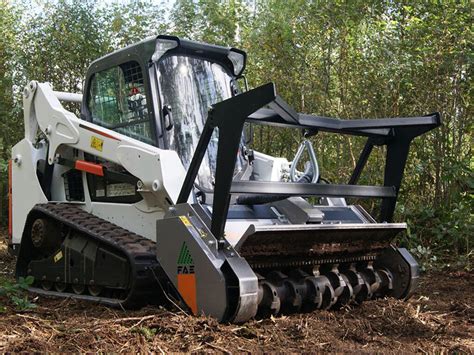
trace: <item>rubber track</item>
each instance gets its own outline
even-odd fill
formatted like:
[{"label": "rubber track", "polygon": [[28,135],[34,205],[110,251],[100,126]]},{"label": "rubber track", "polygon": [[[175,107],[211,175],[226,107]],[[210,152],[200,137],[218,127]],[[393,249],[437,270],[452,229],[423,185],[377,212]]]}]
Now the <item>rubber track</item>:
[{"label": "rubber track", "polygon": [[[110,297],[93,297],[96,301],[108,304],[116,304],[128,308],[140,307],[148,303],[154,303],[162,296],[161,288],[155,276],[160,268],[156,256],[156,243],[105,220],[91,214],[74,205],[57,203],[47,203],[34,206],[33,211],[38,212],[86,235],[99,244],[104,244],[118,250],[128,258],[131,267],[130,274],[130,282],[131,286],[125,299],[117,299],[115,303]],[[73,293],[66,293],[70,297],[82,299],[82,295],[77,295]],[[46,291],[52,295],[56,295],[60,292]]]}]

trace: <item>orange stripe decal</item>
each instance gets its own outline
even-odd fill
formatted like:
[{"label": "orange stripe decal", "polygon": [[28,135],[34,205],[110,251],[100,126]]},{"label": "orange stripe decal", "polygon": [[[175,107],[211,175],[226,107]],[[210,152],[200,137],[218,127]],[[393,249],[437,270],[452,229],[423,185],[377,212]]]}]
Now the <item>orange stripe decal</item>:
[{"label": "orange stripe decal", "polygon": [[197,313],[196,287],[196,281],[195,274],[178,274],[178,290],[180,294],[186,303],[190,308],[193,314],[196,315]]},{"label": "orange stripe decal", "polygon": [[87,172],[96,175],[100,176],[104,176],[103,166],[102,165],[89,162],[81,160],[76,160],[75,163],[75,169]]},{"label": "orange stripe decal", "polygon": [[12,160],[9,160],[8,165],[8,230],[9,240],[11,244],[12,238]]},{"label": "orange stripe decal", "polygon": [[80,124],[79,123],[79,127],[83,128],[98,134],[108,138],[114,139],[115,140],[120,141],[120,139],[116,137],[104,132],[97,129]]}]

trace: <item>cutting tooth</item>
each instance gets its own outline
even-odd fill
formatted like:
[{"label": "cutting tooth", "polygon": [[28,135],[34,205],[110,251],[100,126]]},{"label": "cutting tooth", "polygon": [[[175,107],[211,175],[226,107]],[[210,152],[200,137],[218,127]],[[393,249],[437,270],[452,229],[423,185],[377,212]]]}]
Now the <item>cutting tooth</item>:
[{"label": "cutting tooth", "polygon": [[349,282],[347,278],[339,272],[338,268],[338,264],[334,264],[330,265],[327,265],[321,273],[328,278],[334,291],[334,294],[336,298],[336,302],[334,302],[334,307],[339,308],[348,303],[352,300],[353,292],[352,287]]},{"label": "cutting tooth", "polygon": [[355,263],[345,264],[341,270],[348,280],[352,287],[353,291],[353,300],[356,304],[360,304],[368,298],[369,292],[369,285],[364,279],[361,274],[362,273],[357,272]]},{"label": "cutting tooth", "polygon": [[303,299],[306,294],[306,286],[304,282],[297,281],[290,278],[288,278],[282,282],[286,288],[286,297],[283,303],[283,312],[290,313],[299,312],[303,305]]},{"label": "cutting tooth", "polygon": [[328,309],[336,303],[337,299],[336,291],[335,291],[330,280],[327,276],[321,274],[320,266],[316,266],[318,267],[313,268],[313,274],[315,279],[318,284],[322,294],[322,302],[320,308],[323,309]]},{"label": "cutting tooth", "polygon": [[340,273],[341,278],[344,280],[345,286],[344,286],[342,294],[339,296],[334,308],[338,309],[349,303],[353,302],[354,298],[354,292],[351,284],[349,280],[345,274],[344,273]]},{"label": "cutting tooth", "polygon": [[297,312],[301,308],[302,304],[302,299],[301,292],[305,293],[303,292],[304,284],[303,284],[291,279],[285,274],[280,271],[273,271],[268,274],[266,279],[272,283],[276,290],[278,296],[280,300],[281,307],[280,312],[287,313]]},{"label": "cutting tooth", "polygon": [[386,268],[382,268],[380,269],[376,269],[375,272],[379,277],[381,281],[380,282],[380,287],[378,291],[376,296],[381,297],[383,297],[390,294],[393,289],[393,276],[391,272],[387,269]]},{"label": "cutting tooth", "polygon": [[300,269],[296,269],[289,272],[288,276],[292,283],[294,288],[299,296],[300,297],[290,300],[293,311],[302,311],[307,312],[321,307],[323,300],[323,292],[326,286],[323,286],[312,276]]},{"label": "cutting tooth", "polygon": [[269,281],[264,280],[259,283],[258,300],[259,304],[258,311],[258,316],[261,317],[266,318],[272,315],[274,316],[280,313],[281,303],[276,287]]},{"label": "cutting tooth", "polygon": [[362,277],[369,287],[368,288],[367,299],[372,299],[380,287],[382,281],[379,274],[374,270],[372,261],[367,263],[362,263],[360,266],[359,264],[357,269]]},{"label": "cutting tooth", "polygon": [[[391,294],[394,287],[394,278],[391,271],[383,267],[374,268],[374,262],[365,258],[357,262],[353,259],[339,264],[335,258],[333,263],[318,264],[312,262],[310,267],[294,268],[287,267],[279,270],[269,270],[263,271],[263,276],[257,274],[259,282],[258,301],[258,316],[263,317],[275,316],[283,313],[304,312],[320,309],[339,308],[351,303],[360,304],[366,300]],[[298,262],[288,263],[301,266],[307,262]]]}]

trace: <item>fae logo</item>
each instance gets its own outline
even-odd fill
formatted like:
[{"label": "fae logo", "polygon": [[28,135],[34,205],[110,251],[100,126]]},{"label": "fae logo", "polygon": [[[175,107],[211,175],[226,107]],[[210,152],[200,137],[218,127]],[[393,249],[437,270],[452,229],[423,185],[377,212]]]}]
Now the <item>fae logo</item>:
[{"label": "fae logo", "polygon": [[194,264],[193,259],[185,242],[183,242],[180,253],[178,257],[177,266],[177,273],[180,274],[194,274]]},{"label": "fae logo", "polygon": [[183,299],[189,307],[193,313],[193,314],[197,314],[196,280],[194,262],[186,242],[183,242],[177,261],[177,287],[180,294]]}]

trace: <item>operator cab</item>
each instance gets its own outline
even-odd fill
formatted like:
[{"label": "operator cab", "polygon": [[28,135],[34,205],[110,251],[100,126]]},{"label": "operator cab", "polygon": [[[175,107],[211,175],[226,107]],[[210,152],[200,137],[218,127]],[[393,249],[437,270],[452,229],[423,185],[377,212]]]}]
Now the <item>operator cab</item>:
[{"label": "operator cab", "polygon": [[[235,79],[245,70],[246,53],[239,50],[184,40],[171,36],[158,36],[143,41],[105,56],[92,63],[86,76],[85,97],[81,111],[81,118],[149,144],[165,149],[176,150],[185,169],[189,167],[207,118],[209,108],[214,104],[240,93]],[[215,130],[199,171],[196,184],[202,192],[211,192],[213,188],[217,149],[218,131]],[[242,175],[248,166],[248,161],[243,153],[243,139],[235,168],[235,177]]]}]

